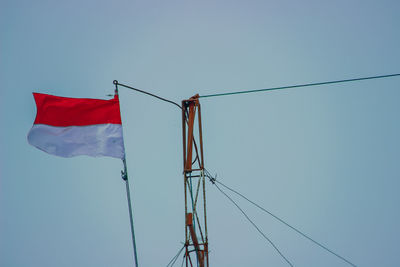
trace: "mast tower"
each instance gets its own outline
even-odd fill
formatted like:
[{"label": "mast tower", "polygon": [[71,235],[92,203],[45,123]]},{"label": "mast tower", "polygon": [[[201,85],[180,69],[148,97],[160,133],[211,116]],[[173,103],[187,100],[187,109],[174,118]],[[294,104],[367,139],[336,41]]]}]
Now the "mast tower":
[{"label": "mast tower", "polygon": [[[203,148],[202,131],[201,116],[201,110],[199,100],[199,95],[195,95],[189,99],[182,101],[182,125],[183,147],[183,162],[185,209],[185,251],[186,267],[191,267],[195,266],[204,267],[209,267],[207,222],[206,209],[206,201],[205,182]],[[197,143],[194,134],[194,130],[198,131]],[[196,123],[196,114],[197,116],[197,126]]]}]

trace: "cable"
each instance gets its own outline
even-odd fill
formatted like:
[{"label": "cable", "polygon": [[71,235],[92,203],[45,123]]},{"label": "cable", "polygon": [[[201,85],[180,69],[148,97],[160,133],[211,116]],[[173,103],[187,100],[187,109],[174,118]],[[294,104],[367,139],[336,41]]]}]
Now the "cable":
[{"label": "cable", "polygon": [[184,265],[184,260],[186,256],[186,254],[184,254],[182,258],[181,267],[185,266]]},{"label": "cable", "polygon": [[199,98],[214,97],[219,96],[223,96],[239,94],[252,93],[266,91],[278,90],[302,87],[306,87],[323,85],[330,84],[341,83],[357,81],[373,79],[385,78],[397,76],[400,76],[400,72],[399,74],[392,74],[376,76],[365,77],[340,80],[323,82],[312,83],[295,85],[285,86],[279,87],[275,87],[264,89],[247,90],[243,91],[239,91],[223,93],[219,93],[206,95],[200,95]]},{"label": "cable", "polygon": [[[182,110],[182,108],[179,104],[175,102],[164,98],[151,93],[145,91],[140,89],[134,88],[130,86],[120,83],[116,80],[114,80],[113,83],[115,84],[116,88],[116,92],[118,92],[118,85],[122,86],[126,88],[134,90],[144,94],[146,94],[161,100],[172,104],[178,107]],[[192,164],[194,164],[198,158],[197,145],[195,140],[193,136],[193,139],[196,152],[196,157],[193,162]]]},{"label": "cable", "polygon": [[356,267],[356,265],[333,251],[315,240],[299,230],[286,222],[282,219],[272,213],[249,199],[248,198],[237,191],[231,188],[216,180],[216,178],[212,177],[209,172],[205,170],[207,174],[206,175],[210,180],[213,184],[217,183],[221,185],[227,189],[233,192],[249,202],[263,211],[267,213],[285,225],[304,237],[325,250],[344,261],[352,266]]},{"label": "cable", "polygon": [[246,218],[253,226],[273,247],[288,264],[292,267],[293,267],[293,265],[282,253],[277,247],[259,228],[248,216],[233,199],[226,194],[223,190],[219,188],[217,184],[214,184],[220,192],[226,196],[241,212]]},{"label": "cable", "polygon": [[175,263],[179,257],[179,256],[185,247],[185,244],[178,252],[170,261],[166,266],[169,267],[171,266],[172,267]]},{"label": "cable", "polygon": [[178,109],[182,109],[182,107],[177,103],[172,101],[156,95],[136,88],[131,87],[127,85],[119,83],[117,80],[115,80],[112,82],[116,85],[119,85],[124,87],[127,88],[137,91],[141,93],[146,94],[161,100],[172,104],[178,107],[180,108]]}]

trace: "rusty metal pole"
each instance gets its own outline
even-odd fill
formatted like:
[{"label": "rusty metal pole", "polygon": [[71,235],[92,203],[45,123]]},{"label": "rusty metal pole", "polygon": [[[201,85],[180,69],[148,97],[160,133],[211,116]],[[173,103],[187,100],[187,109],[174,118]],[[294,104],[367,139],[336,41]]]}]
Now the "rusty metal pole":
[{"label": "rusty metal pole", "polygon": [[[209,267],[208,250],[208,239],[206,213],[206,200],[205,187],[203,146],[202,133],[201,112],[199,100],[197,95],[182,101],[182,126],[183,148],[183,163],[184,185],[185,209],[185,244],[186,250],[185,254],[186,260],[186,266],[193,266],[193,262],[191,258],[192,253],[195,252],[197,265],[201,267]],[[194,131],[196,116],[198,121],[198,128],[197,139]],[[202,197],[202,201],[198,199],[198,193],[201,188],[203,192]],[[197,205],[203,205],[202,209],[197,209]],[[193,196],[193,191],[197,192],[195,198]],[[199,231],[200,235],[197,236],[196,229]],[[193,161],[193,153],[196,154]],[[196,179],[197,183],[191,182]],[[200,141],[197,144],[196,140]]]}]

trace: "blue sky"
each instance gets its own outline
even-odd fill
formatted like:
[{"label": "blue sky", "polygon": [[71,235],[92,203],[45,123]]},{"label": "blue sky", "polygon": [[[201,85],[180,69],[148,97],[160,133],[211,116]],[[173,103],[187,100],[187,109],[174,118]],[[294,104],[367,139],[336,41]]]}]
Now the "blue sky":
[{"label": "blue sky", "polygon": [[[34,120],[36,110],[32,91],[72,97],[106,98],[114,89],[113,80],[146,90],[178,102],[195,94],[208,94],[394,73],[399,73],[400,52],[399,19],[400,3],[396,1],[172,1],[0,1],[0,119],[3,126],[0,136],[0,266],[12,267],[29,266],[133,266],[125,188],[120,176],[122,164],[118,159],[79,157],[68,159],[51,156],[28,145],[26,136]],[[385,79],[246,95],[201,99],[206,169],[217,174],[220,181],[236,189],[359,266],[399,266],[398,247],[400,216],[398,206],[400,133],[399,78]],[[165,266],[178,250],[184,238],[184,214],[182,164],[181,118],[178,108],[121,87],[120,98],[128,165],[130,176],[140,266]],[[207,189],[210,266],[287,266],[270,245],[265,242],[226,198],[209,183]],[[238,200],[254,220],[296,266],[348,266],[341,261],[305,240],[273,219]]]}]

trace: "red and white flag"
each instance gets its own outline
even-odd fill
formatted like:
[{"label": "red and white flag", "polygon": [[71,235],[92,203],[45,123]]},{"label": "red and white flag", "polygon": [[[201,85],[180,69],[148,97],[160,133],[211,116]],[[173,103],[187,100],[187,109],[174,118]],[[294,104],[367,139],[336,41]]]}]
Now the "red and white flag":
[{"label": "red and white flag", "polygon": [[86,155],[94,157],[105,156],[119,158],[123,159],[125,155],[119,101],[117,94],[113,99],[108,100],[81,98],[72,98],[62,97],[38,93],[33,93],[37,108],[37,114],[33,126],[28,134],[28,143],[50,154],[65,157],[71,157],[81,155]]}]

